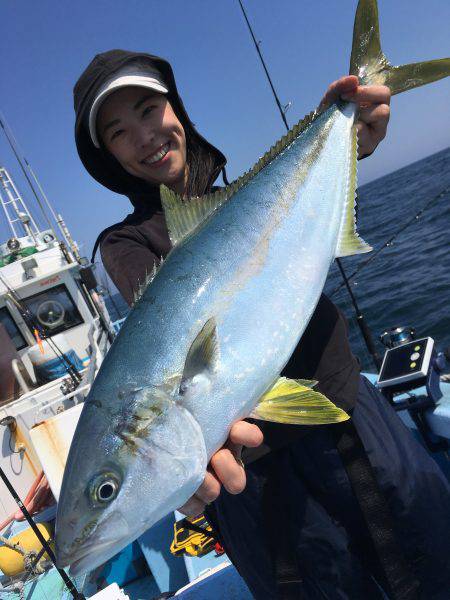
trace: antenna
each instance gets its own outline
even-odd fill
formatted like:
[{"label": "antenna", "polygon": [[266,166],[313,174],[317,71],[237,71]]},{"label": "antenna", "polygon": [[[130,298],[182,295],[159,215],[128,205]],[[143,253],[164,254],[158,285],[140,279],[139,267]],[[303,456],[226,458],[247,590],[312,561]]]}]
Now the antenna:
[{"label": "antenna", "polygon": [[[61,216],[56,214],[29,162],[19,149],[19,145],[9,125],[7,125],[5,117],[0,113],[0,125],[26,179],[41,211],[46,222],[57,240],[58,237],[41,200],[41,197],[44,201],[48,210],[56,223],[59,229],[64,242],[60,242],[60,244],[65,243],[70,249],[78,262],[82,261],[77,246],[73,241],[67,228]],[[40,193],[40,198],[31,180],[29,174],[31,176]],[[9,177],[12,187],[14,185]],[[11,224],[9,217],[8,220]]]},{"label": "antenna", "polygon": [[8,172],[4,167],[0,167],[0,180],[1,184],[0,193],[0,197],[1,203],[14,238],[22,237],[21,233],[18,229],[18,225],[21,225],[26,236],[32,237],[36,243],[36,237],[40,232],[25,202],[18,191]]}]

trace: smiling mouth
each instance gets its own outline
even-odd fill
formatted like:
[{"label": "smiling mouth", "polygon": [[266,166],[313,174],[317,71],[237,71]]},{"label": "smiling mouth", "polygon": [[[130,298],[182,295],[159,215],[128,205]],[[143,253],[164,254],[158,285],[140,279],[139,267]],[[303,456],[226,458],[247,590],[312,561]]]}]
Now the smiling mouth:
[{"label": "smiling mouth", "polygon": [[162,162],[165,157],[170,149],[170,142],[169,142],[161,146],[158,151],[147,157],[142,160],[141,164],[152,166],[154,166]]}]

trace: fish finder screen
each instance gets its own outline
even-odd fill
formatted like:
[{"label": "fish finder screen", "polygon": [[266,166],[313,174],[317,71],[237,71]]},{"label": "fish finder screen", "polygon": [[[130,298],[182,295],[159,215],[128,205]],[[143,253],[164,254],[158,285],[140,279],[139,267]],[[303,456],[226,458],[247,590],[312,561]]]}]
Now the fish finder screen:
[{"label": "fish finder screen", "polygon": [[[387,381],[410,380],[425,376],[428,370],[433,342],[432,338],[426,338],[419,340],[415,340],[406,344],[390,349],[386,353],[380,373],[378,383],[382,383]],[[429,347],[431,342],[431,348]]]}]

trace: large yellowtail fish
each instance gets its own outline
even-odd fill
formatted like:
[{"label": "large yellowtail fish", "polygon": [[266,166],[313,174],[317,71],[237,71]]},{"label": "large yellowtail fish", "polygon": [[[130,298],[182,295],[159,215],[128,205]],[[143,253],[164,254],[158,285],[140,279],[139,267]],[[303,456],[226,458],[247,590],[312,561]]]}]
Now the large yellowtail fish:
[{"label": "large yellowtail fish", "polygon": [[[339,102],[321,112],[313,112],[294,127],[247,173],[223,190],[201,198],[183,200],[165,187],[161,191],[168,227],[174,247],[133,308],[102,365],[85,404],[70,451],[59,502],[56,533],[57,554],[61,567],[70,564],[74,574],[90,570],[105,561],[171,511],[184,504],[202,483],[209,458],[223,444],[234,421],[249,416],[281,422],[307,424],[332,423],[347,419],[347,415],[314,389],[313,383],[280,379],[280,373],[296,347],[315,308],[334,258],[370,251],[370,247],[358,236],[355,224],[355,201],[357,144],[355,104]],[[376,0],[361,0],[357,9],[350,72],[358,76],[362,84],[387,84],[394,94],[450,75],[450,58],[392,68],[380,49]]]}]

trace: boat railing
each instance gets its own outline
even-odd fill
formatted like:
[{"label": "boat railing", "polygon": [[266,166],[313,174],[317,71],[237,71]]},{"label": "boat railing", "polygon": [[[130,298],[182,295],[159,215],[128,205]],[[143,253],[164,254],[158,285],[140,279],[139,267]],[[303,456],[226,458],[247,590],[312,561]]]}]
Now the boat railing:
[{"label": "boat railing", "polygon": [[[77,388],[69,393],[54,399],[43,406],[44,409],[47,410],[53,405],[59,402],[60,403],[64,401],[73,399],[74,405],[85,399],[84,398],[91,387],[91,383],[89,383]],[[76,396],[81,394],[81,398],[76,401]]]},{"label": "boat railing", "polygon": [[116,335],[118,333],[122,325],[126,318],[127,317],[125,317],[112,322],[112,324],[113,328]]},{"label": "boat railing", "polygon": [[11,362],[11,367],[15,378],[18,383],[23,394],[30,392],[32,388],[28,385],[22,372],[21,367],[24,369],[26,368],[23,365],[22,361],[19,362],[20,359],[14,358]]}]

